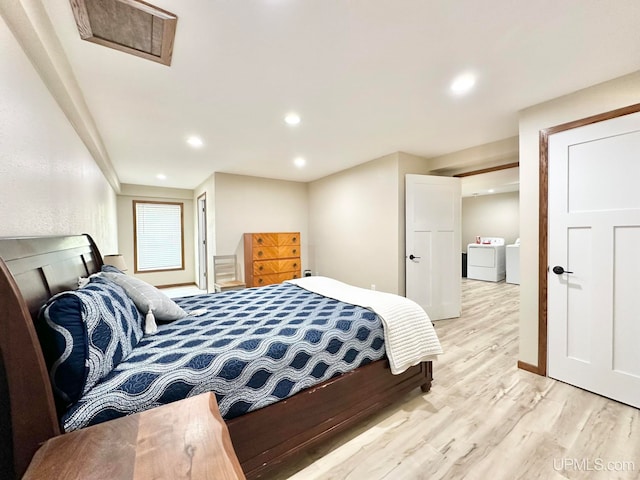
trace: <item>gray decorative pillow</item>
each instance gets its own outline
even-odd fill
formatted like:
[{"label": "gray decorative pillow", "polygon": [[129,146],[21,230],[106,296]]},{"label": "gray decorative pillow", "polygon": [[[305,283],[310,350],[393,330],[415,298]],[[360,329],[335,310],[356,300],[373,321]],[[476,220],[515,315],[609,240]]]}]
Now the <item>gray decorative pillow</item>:
[{"label": "gray decorative pillow", "polygon": [[133,301],[138,309],[142,312],[146,314],[145,334],[154,334],[157,330],[157,326],[154,320],[171,321],[186,317],[188,314],[165,294],[153,286],[139,279],[123,274],[108,272],[102,272],[101,276],[115,283],[124,289],[127,294]]}]

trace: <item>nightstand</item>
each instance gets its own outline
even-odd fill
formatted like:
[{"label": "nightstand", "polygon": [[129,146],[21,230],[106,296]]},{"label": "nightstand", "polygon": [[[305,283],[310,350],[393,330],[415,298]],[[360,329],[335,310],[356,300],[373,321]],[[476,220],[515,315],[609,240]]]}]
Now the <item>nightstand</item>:
[{"label": "nightstand", "polygon": [[132,415],[120,418],[82,429],[50,439],[36,452],[23,480],[57,479],[74,480],[192,479],[241,480],[245,478],[233,448],[226,425],[221,417],[213,393],[206,393]]}]

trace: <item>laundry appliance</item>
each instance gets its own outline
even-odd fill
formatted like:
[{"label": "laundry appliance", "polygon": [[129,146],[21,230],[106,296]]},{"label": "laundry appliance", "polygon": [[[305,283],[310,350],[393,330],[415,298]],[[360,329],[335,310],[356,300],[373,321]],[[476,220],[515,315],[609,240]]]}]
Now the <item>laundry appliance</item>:
[{"label": "laundry appliance", "polygon": [[472,243],[467,246],[467,278],[488,281],[497,282],[505,279],[506,274],[505,259],[505,243],[504,238],[494,237],[480,237],[480,243]]},{"label": "laundry appliance", "polygon": [[514,284],[520,284],[520,239],[518,238],[514,244],[508,245],[506,247],[506,282]]}]

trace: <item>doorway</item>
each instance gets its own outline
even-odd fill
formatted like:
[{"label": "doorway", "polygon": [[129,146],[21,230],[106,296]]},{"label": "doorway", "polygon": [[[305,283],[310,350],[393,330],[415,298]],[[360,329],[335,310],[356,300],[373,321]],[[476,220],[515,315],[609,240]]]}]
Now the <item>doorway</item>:
[{"label": "doorway", "polygon": [[[519,234],[520,222],[519,195],[519,162],[513,162],[495,167],[458,174],[462,181],[462,240],[461,245],[463,277],[466,269],[469,279],[489,281],[506,281],[506,283],[519,284]],[[477,236],[487,245],[476,246]],[[473,255],[469,258],[468,254],[470,250]]]},{"label": "doorway", "polygon": [[207,247],[207,236],[206,193],[204,193],[197,198],[198,220],[198,273],[198,288],[202,290],[207,290],[207,278],[208,274],[207,269],[208,262]]}]

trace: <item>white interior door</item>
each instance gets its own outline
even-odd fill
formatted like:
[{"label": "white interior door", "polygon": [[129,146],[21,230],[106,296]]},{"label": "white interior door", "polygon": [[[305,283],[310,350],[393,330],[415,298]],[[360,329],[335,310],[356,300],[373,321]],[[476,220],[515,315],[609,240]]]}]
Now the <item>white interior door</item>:
[{"label": "white interior door", "polygon": [[405,206],[406,222],[406,296],[422,306],[432,320],[460,317],[461,308],[461,185],[460,178],[419,175],[406,175],[406,202]]},{"label": "white interior door", "polygon": [[198,288],[205,290],[207,289],[207,242],[206,207],[206,196],[203,195],[197,198],[198,208],[198,251],[199,267]]},{"label": "white interior door", "polygon": [[640,293],[638,286],[640,275],[640,196],[637,191],[640,178],[640,112],[554,134],[549,137],[548,198],[549,202],[548,247],[549,268],[548,279],[548,376],[640,408]]}]

